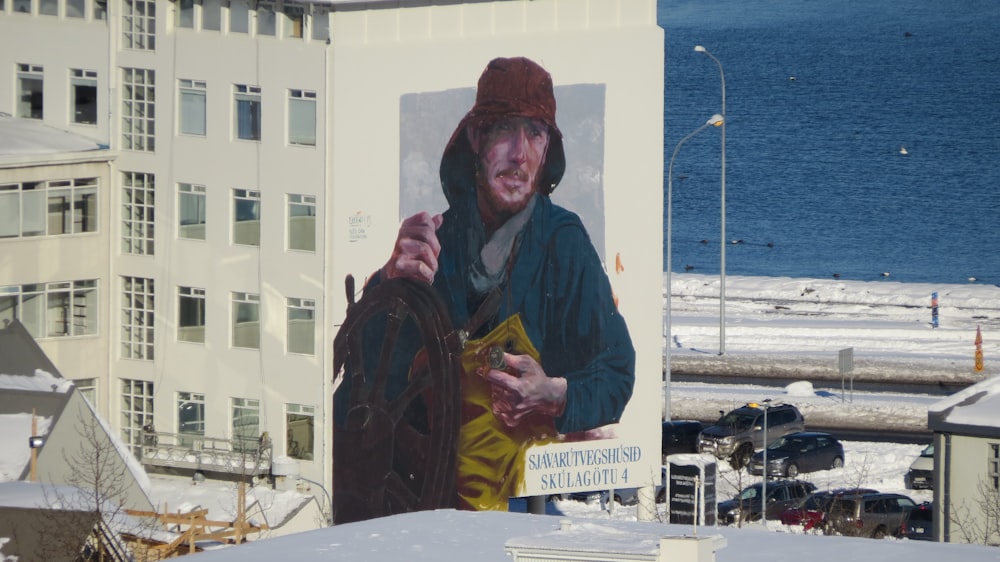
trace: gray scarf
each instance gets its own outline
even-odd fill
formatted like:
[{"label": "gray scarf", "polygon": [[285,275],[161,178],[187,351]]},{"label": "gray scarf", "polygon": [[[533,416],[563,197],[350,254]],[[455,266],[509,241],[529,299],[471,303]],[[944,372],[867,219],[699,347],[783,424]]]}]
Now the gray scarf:
[{"label": "gray scarf", "polygon": [[[504,278],[505,268],[521,232],[529,219],[537,200],[538,195],[534,193],[524,209],[512,217],[498,229],[494,233],[478,252],[478,257],[471,262],[469,269],[469,279],[471,287],[480,295],[485,294],[494,288],[500,285]],[[478,235],[470,237],[470,252],[474,254],[484,235],[480,229]]]}]

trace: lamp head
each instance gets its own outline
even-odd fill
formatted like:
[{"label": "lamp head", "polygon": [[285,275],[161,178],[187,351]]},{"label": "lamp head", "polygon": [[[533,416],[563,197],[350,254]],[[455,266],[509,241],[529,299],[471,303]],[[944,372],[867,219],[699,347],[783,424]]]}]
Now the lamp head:
[{"label": "lamp head", "polygon": [[45,441],[45,438],[41,436],[30,436],[29,439],[29,447],[32,449],[36,449],[42,447]]},{"label": "lamp head", "polygon": [[724,117],[719,114],[713,114],[707,122],[707,124],[713,126],[718,127],[724,124]]},{"label": "lamp head", "polygon": [[706,48],[700,45],[696,45],[694,48],[694,51],[699,52],[706,52]]}]

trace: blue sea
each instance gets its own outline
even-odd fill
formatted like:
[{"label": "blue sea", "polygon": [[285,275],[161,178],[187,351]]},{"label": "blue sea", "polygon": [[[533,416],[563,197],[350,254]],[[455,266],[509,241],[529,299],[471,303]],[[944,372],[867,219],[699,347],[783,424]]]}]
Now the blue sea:
[{"label": "blue sea", "polygon": [[[722,63],[726,87],[726,275],[809,277],[943,283],[1000,283],[1000,2],[993,0],[659,0],[658,20],[665,33],[664,191],[670,159],[679,141],[721,110],[720,67],[693,47],[701,44]],[[673,166],[673,271],[718,274],[720,267],[721,130],[708,127],[682,145]]]}]

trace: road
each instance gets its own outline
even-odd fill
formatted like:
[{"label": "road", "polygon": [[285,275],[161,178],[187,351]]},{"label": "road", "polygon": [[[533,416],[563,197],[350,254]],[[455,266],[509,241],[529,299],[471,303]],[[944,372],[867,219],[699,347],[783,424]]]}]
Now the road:
[{"label": "road", "polygon": [[675,382],[670,385],[670,417],[674,419],[695,419],[712,422],[719,417],[721,411],[728,411],[747,402],[760,402],[766,399],[794,404],[802,413],[809,428],[824,429],[837,432],[846,438],[849,431],[852,439],[917,443],[929,442],[931,435],[927,429],[927,408],[942,398],[934,395],[859,391],[841,393],[812,387],[811,383],[799,381],[783,388],[761,385],[739,384],[714,384]]}]

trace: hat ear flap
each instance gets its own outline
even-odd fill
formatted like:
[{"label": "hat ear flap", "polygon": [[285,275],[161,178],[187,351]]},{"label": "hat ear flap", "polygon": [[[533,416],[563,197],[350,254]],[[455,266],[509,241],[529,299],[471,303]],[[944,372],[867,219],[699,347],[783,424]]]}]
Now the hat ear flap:
[{"label": "hat ear flap", "polygon": [[539,189],[543,194],[548,195],[552,193],[561,180],[565,172],[566,164],[562,138],[560,134],[551,134],[539,187]]},{"label": "hat ear flap", "polygon": [[446,198],[451,205],[464,197],[475,197],[475,189],[472,183],[476,173],[476,154],[473,152],[469,137],[464,130],[456,131],[442,158],[439,170],[439,175]]}]

